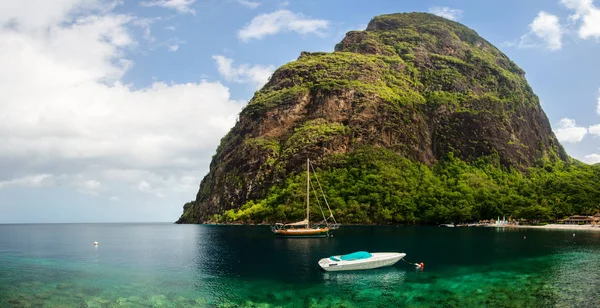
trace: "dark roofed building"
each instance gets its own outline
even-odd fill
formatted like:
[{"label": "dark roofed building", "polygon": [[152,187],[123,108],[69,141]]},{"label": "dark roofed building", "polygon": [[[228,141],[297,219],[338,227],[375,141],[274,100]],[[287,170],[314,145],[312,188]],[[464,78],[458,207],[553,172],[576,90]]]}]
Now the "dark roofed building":
[{"label": "dark roofed building", "polygon": [[587,224],[591,224],[594,222],[594,218],[590,216],[572,215],[574,216],[571,216],[567,219],[561,220],[565,223],[563,224],[581,224],[579,223]]}]

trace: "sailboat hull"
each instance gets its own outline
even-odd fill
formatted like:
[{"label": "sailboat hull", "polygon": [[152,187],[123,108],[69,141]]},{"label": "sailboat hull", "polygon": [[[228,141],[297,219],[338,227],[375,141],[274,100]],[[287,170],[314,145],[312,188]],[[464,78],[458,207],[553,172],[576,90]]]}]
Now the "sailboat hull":
[{"label": "sailboat hull", "polygon": [[295,228],[293,229],[277,229],[272,231],[276,236],[287,237],[329,237],[329,228],[311,229],[313,228]]}]

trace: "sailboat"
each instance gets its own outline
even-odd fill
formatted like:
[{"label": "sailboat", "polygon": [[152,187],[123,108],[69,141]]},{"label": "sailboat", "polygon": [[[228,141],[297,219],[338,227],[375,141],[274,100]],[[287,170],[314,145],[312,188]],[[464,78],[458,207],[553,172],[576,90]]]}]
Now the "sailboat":
[{"label": "sailboat", "polygon": [[316,180],[322,195],[329,210],[329,217],[326,218],[318,200],[317,203],[321,209],[321,213],[323,214],[323,221],[312,225],[310,225],[310,187],[312,187],[310,177],[311,162],[307,157],[306,203],[306,216],[304,220],[297,222],[285,224],[283,223],[277,223],[271,227],[272,232],[277,236],[288,237],[329,237],[331,231],[339,228],[340,224],[337,223],[322,190],[319,182],[315,175]]}]

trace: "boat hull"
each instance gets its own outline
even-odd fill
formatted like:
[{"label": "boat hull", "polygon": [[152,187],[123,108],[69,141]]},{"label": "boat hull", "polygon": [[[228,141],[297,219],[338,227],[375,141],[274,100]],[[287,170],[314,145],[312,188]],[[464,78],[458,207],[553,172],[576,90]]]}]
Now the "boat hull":
[{"label": "boat hull", "polygon": [[[372,269],[394,265],[394,264],[407,255],[404,253],[371,253],[372,257],[364,259],[345,261],[344,260],[336,261],[326,258],[319,260],[319,265],[326,271],[339,271],[362,270]],[[339,259],[340,256],[333,256]]]},{"label": "boat hull", "polygon": [[277,236],[282,237],[304,237],[302,238],[311,237],[329,237],[329,228],[315,229],[298,228],[296,229],[277,229],[272,232]]}]

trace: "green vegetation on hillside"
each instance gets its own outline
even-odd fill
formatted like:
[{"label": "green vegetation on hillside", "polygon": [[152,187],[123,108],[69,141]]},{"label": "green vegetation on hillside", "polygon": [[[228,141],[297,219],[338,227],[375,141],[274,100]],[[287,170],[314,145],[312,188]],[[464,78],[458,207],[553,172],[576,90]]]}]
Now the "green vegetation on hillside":
[{"label": "green vegetation on hillside", "polygon": [[[497,156],[482,157],[469,164],[456,158],[451,153],[431,168],[401,157],[383,148],[366,148],[347,155],[333,156],[330,167],[317,170],[317,175],[337,219],[345,223],[372,224],[424,224],[469,222],[504,216],[534,220],[555,219],[578,213],[590,215],[600,210],[600,193],[596,185],[600,180],[600,165],[590,166],[579,163],[541,163],[524,173],[501,166]],[[238,210],[231,210],[211,218],[215,222],[231,222],[266,223],[301,220],[305,212],[305,173],[296,173],[289,176],[283,184],[271,188],[267,198],[248,202]],[[314,199],[312,199],[312,219],[319,220],[321,215]]]}]

